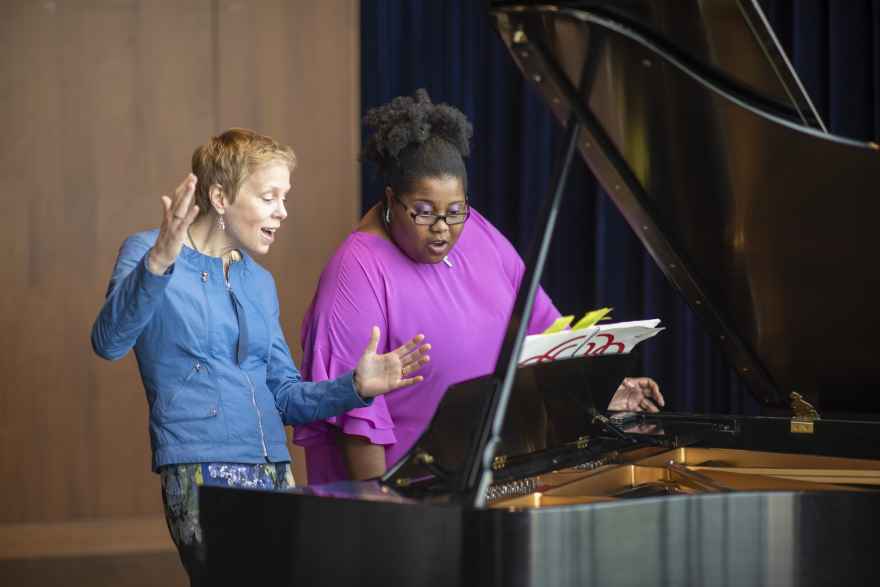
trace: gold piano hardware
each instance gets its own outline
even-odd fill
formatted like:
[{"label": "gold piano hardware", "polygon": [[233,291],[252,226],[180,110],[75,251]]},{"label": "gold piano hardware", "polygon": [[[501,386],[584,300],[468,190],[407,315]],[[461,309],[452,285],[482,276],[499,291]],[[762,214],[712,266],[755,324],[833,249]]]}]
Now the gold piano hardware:
[{"label": "gold piano hardware", "polygon": [[417,463],[424,464],[433,464],[434,460],[433,456],[427,452],[421,451],[417,453],[415,459]]},{"label": "gold piano hardware", "polygon": [[588,447],[589,441],[589,436],[583,436],[577,437],[576,446],[579,449],[584,449]]},{"label": "gold piano hardware", "polygon": [[791,433],[802,434],[814,434],[814,422],[821,419],[818,413],[813,406],[809,403],[798,393],[793,391],[789,396],[793,413],[791,420],[790,429]]},{"label": "gold piano hardware", "polygon": [[512,38],[514,43],[519,45],[520,44],[524,44],[528,42],[528,39],[524,31],[520,28],[515,31]]},{"label": "gold piano hardware", "polygon": [[507,461],[507,455],[498,455],[493,459],[492,468],[495,472],[496,471],[500,470],[506,467]]},{"label": "gold piano hardware", "polygon": [[587,471],[597,469],[600,467],[617,462],[619,455],[619,451],[612,451],[601,457],[592,461],[588,461],[572,467],[572,470],[576,470]]},{"label": "gold piano hardware", "polygon": [[395,480],[395,484],[399,487],[405,487],[409,485],[410,481],[410,479],[406,478],[398,478]]}]

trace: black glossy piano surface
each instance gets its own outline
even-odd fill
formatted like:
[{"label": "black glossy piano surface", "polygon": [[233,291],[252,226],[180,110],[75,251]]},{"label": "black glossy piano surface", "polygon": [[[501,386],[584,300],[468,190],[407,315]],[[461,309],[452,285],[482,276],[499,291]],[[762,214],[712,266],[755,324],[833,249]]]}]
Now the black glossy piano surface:
[{"label": "black glossy piano surface", "polygon": [[[703,322],[754,395],[767,406],[792,409],[779,418],[687,414],[605,416],[594,407],[606,405],[609,384],[625,366],[621,359],[579,361],[592,364],[505,371],[523,334],[511,327],[495,374],[451,387],[431,426],[409,454],[380,480],[300,488],[286,494],[203,487],[199,493],[211,581],[218,584],[339,585],[811,585],[875,583],[880,571],[876,526],[880,518],[880,424],[862,409],[878,405],[880,373],[874,300],[880,291],[874,224],[880,213],[880,152],[875,145],[829,135],[753,0],[586,0],[550,3],[496,1],[488,3],[498,31],[519,68],[546,100],[577,149],[660,267]],[[536,247],[510,324],[519,324],[529,305],[528,280],[540,274],[544,258]]]}]

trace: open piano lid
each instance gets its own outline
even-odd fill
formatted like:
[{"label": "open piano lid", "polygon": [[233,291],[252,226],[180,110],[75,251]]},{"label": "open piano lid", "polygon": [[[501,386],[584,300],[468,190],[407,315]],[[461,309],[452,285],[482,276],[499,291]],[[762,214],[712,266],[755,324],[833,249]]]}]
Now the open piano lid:
[{"label": "open piano lid", "polygon": [[[567,129],[554,183],[538,225],[542,228],[527,259],[527,269],[494,374],[451,387],[431,426],[408,455],[382,478],[400,489],[414,483],[479,505],[491,479],[492,457],[525,427],[515,425],[518,404],[543,401],[515,391],[513,371],[531,301],[529,289],[537,283],[543,266],[542,243],[549,241],[571,154],[576,147],[666,276],[691,306],[754,395],[766,405],[787,406],[791,391],[800,393],[821,411],[869,411],[878,407],[880,371],[870,292],[880,292],[871,232],[880,207],[868,189],[880,181],[880,155],[875,145],[829,135],[774,37],[756,1],[607,0],[554,3],[490,2],[495,24],[515,61]],[[519,447],[544,448],[537,416],[530,439]],[[590,433],[590,417],[581,415],[585,434]],[[563,448],[577,440],[565,437],[555,448]]]},{"label": "open piano lid", "polygon": [[583,126],[577,149],[665,275],[686,300],[751,391],[764,405],[783,405],[793,390],[802,394],[822,412],[880,412],[880,348],[874,299],[880,291],[874,224],[880,215],[880,154],[876,145],[828,135],[755,1],[607,0],[547,3],[490,1],[493,20],[514,61],[563,124],[572,116]]}]

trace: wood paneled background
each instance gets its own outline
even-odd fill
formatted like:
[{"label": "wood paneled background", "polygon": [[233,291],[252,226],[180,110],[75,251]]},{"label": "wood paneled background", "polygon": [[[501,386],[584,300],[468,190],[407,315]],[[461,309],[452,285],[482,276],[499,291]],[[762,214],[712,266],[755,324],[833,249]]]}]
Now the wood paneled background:
[{"label": "wood paneled background", "polygon": [[88,339],[120,243],[130,233],[158,225],[161,194],[170,191],[188,171],[193,148],[232,125],[252,128],[293,145],[300,163],[294,175],[289,217],[265,263],[277,278],[287,339],[299,360],[299,324],[323,264],[356,220],[359,207],[359,8],[357,0],[4,0],[0,5],[0,177],[2,181],[0,336],[0,460],[0,576],[3,584],[50,583],[49,576],[63,576],[66,584],[183,584],[162,517],[158,478],[150,472],[146,402],[132,354],[113,364],[93,356]]}]

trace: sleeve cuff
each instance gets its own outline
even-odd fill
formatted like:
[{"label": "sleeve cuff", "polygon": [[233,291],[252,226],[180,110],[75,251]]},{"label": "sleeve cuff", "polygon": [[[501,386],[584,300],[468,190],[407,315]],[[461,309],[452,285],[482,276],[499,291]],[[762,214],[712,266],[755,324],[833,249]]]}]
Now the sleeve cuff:
[{"label": "sleeve cuff", "polygon": [[176,263],[170,266],[163,275],[157,275],[151,272],[147,266],[147,258],[149,254],[149,249],[141,259],[138,269],[140,274],[139,279],[141,288],[149,295],[162,291],[167,285],[173,274]]},{"label": "sleeve cuff", "polygon": [[346,411],[350,409],[362,408],[370,406],[373,402],[373,398],[365,398],[358,393],[354,384],[354,370],[353,370],[340,377],[340,381],[350,387],[354,401],[354,403],[348,407]]}]

